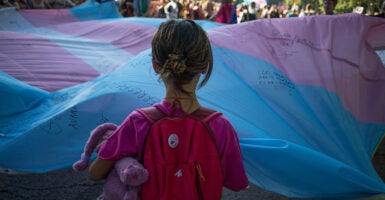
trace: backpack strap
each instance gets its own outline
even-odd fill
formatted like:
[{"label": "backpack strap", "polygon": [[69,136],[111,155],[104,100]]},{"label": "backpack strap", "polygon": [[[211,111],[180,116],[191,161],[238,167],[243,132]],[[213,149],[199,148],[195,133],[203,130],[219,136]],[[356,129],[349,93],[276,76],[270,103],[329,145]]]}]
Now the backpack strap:
[{"label": "backpack strap", "polygon": [[212,119],[220,115],[221,115],[221,113],[216,111],[213,112],[207,116],[202,120],[203,122],[207,123]]},{"label": "backpack strap", "polygon": [[208,128],[209,132],[208,132],[214,143],[217,148],[218,156],[219,154],[219,148],[218,150],[216,139],[213,131],[210,126],[209,128],[208,122],[216,117],[220,115],[222,115],[223,114],[214,110],[202,107],[201,108],[193,112],[191,115],[192,116],[199,120],[201,120],[205,125]]},{"label": "backpack strap", "polygon": [[200,120],[204,122],[205,123],[207,123],[214,118],[222,114],[223,113],[218,112],[214,110],[202,107],[201,108],[193,112],[191,115]]},{"label": "backpack strap", "polygon": [[138,112],[140,113],[153,124],[155,122],[166,116],[163,112],[154,106],[150,107],[149,107],[137,109]]},{"label": "backpack strap", "polygon": [[[167,115],[154,106],[150,107],[149,107],[137,109],[137,111],[143,115],[147,119],[152,123],[153,123],[166,116]],[[193,116],[198,119],[204,122],[205,123],[207,123],[212,119],[222,114],[223,113],[218,112],[214,110],[202,107],[190,114]]]}]

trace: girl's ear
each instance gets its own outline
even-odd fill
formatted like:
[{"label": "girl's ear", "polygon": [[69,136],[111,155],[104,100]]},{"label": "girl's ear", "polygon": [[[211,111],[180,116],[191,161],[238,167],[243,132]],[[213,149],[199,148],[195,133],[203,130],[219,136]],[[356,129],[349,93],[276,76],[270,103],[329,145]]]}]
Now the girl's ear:
[{"label": "girl's ear", "polygon": [[155,72],[156,73],[158,74],[159,73],[159,69],[158,66],[154,60],[152,60],[152,65]]}]

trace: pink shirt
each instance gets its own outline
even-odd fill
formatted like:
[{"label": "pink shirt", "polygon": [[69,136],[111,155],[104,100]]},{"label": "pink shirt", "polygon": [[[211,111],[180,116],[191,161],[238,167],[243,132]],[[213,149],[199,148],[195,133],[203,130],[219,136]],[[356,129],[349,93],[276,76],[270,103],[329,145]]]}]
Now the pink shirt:
[{"label": "pink shirt", "polygon": [[[209,121],[209,125],[213,131],[215,136],[220,155],[221,163],[224,175],[224,186],[232,190],[237,191],[244,189],[248,186],[248,180],[244,168],[237,134],[227,118],[223,114]],[[149,121],[141,114],[134,110],[124,121],[110,138],[104,143],[99,152],[99,158],[107,160],[118,160],[125,156],[129,156],[141,158],[143,155],[143,148],[146,136],[151,125]],[[170,115],[173,109],[172,105],[166,101],[163,101],[155,106],[167,115]],[[177,109],[174,115],[179,115],[183,114],[183,110]]]}]

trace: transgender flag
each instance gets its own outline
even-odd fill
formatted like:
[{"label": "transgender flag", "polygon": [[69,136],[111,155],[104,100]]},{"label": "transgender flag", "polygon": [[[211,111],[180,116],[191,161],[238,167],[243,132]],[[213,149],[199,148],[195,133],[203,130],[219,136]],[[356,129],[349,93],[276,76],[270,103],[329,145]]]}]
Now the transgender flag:
[{"label": "transgender flag", "polygon": [[[205,87],[198,91],[198,96],[202,104],[224,113],[233,124],[239,135],[245,165],[250,181],[260,187],[289,197],[342,198],[358,197],[385,192],[385,185],[371,164],[372,157],[385,132],[385,82],[384,51],[374,51],[385,48],[385,19],[353,14],[318,16],[299,18],[258,20],[234,25],[223,25],[207,21],[197,21],[207,31],[212,43],[214,58],[214,69],[213,76]],[[121,123],[128,113],[139,107],[149,106],[163,98],[163,87],[152,70],[150,54],[150,44],[152,36],[163,19],[141,18],[121,18],[113,3],[98,4],[94,2],[88,2],[82,6],[67,10],[22,10],[4,9],[0,11],[0,167],[17,171],[42,172],[68,167],[78,160],[90,131],[99,124],[106,122]]]}]

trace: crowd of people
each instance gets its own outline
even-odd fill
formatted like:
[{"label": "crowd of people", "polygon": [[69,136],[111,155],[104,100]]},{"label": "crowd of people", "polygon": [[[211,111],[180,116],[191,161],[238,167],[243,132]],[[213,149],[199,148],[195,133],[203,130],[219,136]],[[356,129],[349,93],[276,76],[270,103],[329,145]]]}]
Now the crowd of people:
[{"label": "crowd of people", "polygon": [[[324,0],[325,2],[324,12],[320,13],[319,11],[314,10],[312,4],[307,4],[304,9],[300,9],[298,5],[287,6],[285,5],[258,5],[253,1],[248,4],[244,3],[236,4],[231,0],[223,0],[220,2],[216,2],[212,0],[201,1],[187,0],[161,0],[157,1],[150,1],[148,12],[144,13],[143,16],[162,18],[168,18],[172,19],[176,18],[206,20],[212,20],[221,23],[232,24],[264,18],[276,18],[299,17],[323,14],[333,14],[334,7],[337,3],[337,0]],[[135,0],[124,0],[119,6],[122,16],[126,17],[135,16],[141,16],[142,13],[138,14],[137,9],[135,4]]]},{"label": "crowd of people", "polygon": [[6,7],[14,7],[18,10],[23,9],[66,9],[75,7],[79,5],[85,1],[86,0],[0,0],[0,9]]},{"label": "crowd of people", "polygon": [[[334,10],[338,0],[323,0],[323,10],[314,9],[313,5],[308,4],[302,8],[295,4],[291,5],[258,5],[253,1],[250,3],[241,3],[237,4],[231,0],[223,0],[219,2],[212,0],[139,0],[95,0],[100,3],[111,1],[116,3],[120,13],[124,17],[131,17],[135,16],[142,17],[164,18],[173,19],[177,18],[199,20],[209,20],[221,23],[232,24],[248,21],[266,18],[281,18],[300,17],[325,14],[330,15],[334,15]],[[73,8],[87,0],[0,0],[0,8],[4,7],[13,6],[19,9],[62,9]],[[385,9],[385,0],[384,0],[380,12],[373,15],[380,17],[384,17]]]},{"label": "crowd of people", "polygon": [[[308,3],[302,9],[299,5],[293,4],[295,5],[257,5],[255,1],[251,1],[249,4],[243,3],[237,4],[231,0],[222,0],[220,3],[212,0],[199,1],[193,0],[157,0],[153,1],[143,0],[122,0],[119,6],[119,9],[123,17],[139,16],[143,16],[159,18],[167,18],[172,19],[179,18],[188,19],[209,20],[221,23],[232,24],[248,21],[266,18],[279,18],[302,17],[316,15],[332,15],[339,0],[323,0],[323,9],[321,10],[315,9],[312,4]],[[373,15],[380,17],[384,17],[385,9],[385,1],[383,1],[382,8],[379,13]],[[148,9],[146,12],[142,12],[140,8],[145,3],[139,4],[137,3],[143,1],[147,1]]]},{"label": "crowd of people", "polygon": [[[148,10],[145,12],[141,12],[140,6],[137,2],[138,0],[122,0],[119,7],[121,13],[123,17],[142,16],[160,18],[167,18],[172,19],[179,18],[188,19],[209,20],[221,23],[232,24],[248,21],[266,18],[279,18],[302,17],[316,15],[332,15],[339,0],[323,0],[323,9],[321,10],[314,9],[313,5],[309,3],[301,9],[297,4],[291,5],[258,5],[253,1],[248,4],[242,3],[236,4],[231,0],[223,0],[220,2],[216,2],[212,0],[201,1],[191,0],[164,0],[148,1]],[[380,17],[384,17],[385,9],[385,1],[384,1],[380,12],[374,15]]]}]

